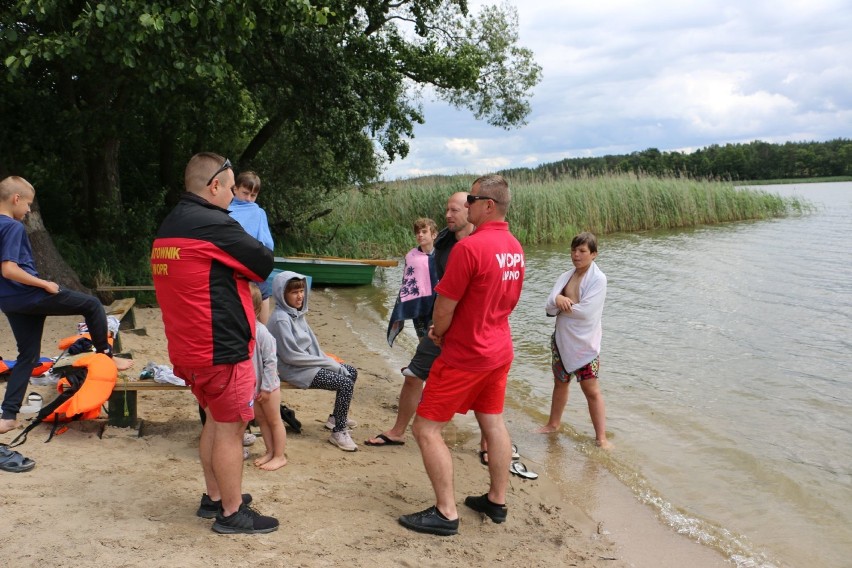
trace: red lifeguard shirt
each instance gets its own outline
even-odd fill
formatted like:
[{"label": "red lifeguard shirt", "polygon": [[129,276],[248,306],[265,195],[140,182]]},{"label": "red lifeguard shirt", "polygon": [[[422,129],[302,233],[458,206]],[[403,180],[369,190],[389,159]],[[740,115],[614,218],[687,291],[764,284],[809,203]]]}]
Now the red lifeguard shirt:
[{"label": "red lifeguard shirt", "polygon": [[493,221],[479,226],[470,236],[459,241],[453,248],[443,277],[436,288],[437,294],[458,302],[450,326],[445,334],[440,358],[453,367],[475,371],[489,371],[513,361],[513,345],[508,318],[518,302],[522,288],[525,266],[523,249],[517,239],[509,232],[508,223]]}]

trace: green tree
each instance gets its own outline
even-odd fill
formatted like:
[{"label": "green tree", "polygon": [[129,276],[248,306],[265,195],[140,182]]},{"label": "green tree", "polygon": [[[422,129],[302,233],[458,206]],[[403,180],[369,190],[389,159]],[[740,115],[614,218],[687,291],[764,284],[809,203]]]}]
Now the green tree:
[{"label": "green tree", "polygon": [[267,181],[265,193],[278,226],[287,227],[323,212],[323,202],[351,184],[364,185],[376,179],[384,162],[405,156],[416,124],[424,122],[419,96],[425,89],[501,128],[522,125],[529,111],[529,94],[541,75],[530,51],[517,45],[517,17],[511,6],[485,7],[478,15],[469,15],[466,0],[222,0],[199,3],[194,0],[95,2],[47,0],[13,0],[0,5],[0,77],[0,113],[4,126],[0,139],[0,176],[15,171],[37,183],[44,219],[50,228],[84,227],[89,238],[127,240],[145,245],[139,231],[148,231],[182,188],[182,168],[189,154],[210,148],[236,158],[241,167],[255,167]]}]

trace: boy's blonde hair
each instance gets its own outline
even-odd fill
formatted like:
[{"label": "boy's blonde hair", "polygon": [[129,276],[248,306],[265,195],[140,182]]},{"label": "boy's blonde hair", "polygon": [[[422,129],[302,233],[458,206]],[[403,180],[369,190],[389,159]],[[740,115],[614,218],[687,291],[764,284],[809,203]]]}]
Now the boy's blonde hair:
[{"label": "boy's blonde hair", "polygon": [[251,297],[256,318],[259,318],[261,312],[262,304],[262,294],[259,288],[256,283],[250,282],[249,286],[250,286]]},{"label": "boy's blonde hair", "polygon": [[429,228],[432,234],[437,234],[438,232],[437,224],[430,218],[419,218],[414,221],[413,227],[415,235],[419,231],[424,228]]},{"label": "boy's blonde hair", "polygon": [[36,194],[33,187],[28,181],[21,177],[17,176],[9,176],[0,181],[0,201],[6,201],[14,195],[24,193],[28,196]]}]

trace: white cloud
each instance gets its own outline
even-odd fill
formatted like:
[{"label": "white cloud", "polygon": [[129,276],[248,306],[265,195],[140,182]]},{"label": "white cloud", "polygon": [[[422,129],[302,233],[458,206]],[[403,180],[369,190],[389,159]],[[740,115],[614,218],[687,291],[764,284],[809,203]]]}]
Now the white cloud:
[{"label": "white cloud", "polygon": [[[506,167],[531,166],[570,157],[632,152],[651,147],[673,150],[760,139],[772,142],[828,139],[851,136],[852,102],[852,13],[847,0],[722,0],[689,2],[658,0],[651,4],[625,0],[582,2],[575,0],[514,1],[519,13],[520,43],[532,49],[543,68],[543,82],[535,88],[528,126],[507,132],[474,120],[468,112],[451,109],[441,103],[425,104],[426,123],[416,130],[409,157],[388,167],[387,178],[432,173],[478,173]],[[487,2],[471,2],[473,11]]]}]

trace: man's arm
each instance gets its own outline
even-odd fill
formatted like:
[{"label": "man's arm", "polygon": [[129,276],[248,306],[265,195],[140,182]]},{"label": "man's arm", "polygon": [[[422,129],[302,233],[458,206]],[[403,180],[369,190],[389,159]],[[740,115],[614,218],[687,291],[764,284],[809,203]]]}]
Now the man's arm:
[{"label": "man's arm", "polygon": [[458,301],[452,300],[439,294],[436,299],[432,313],[433,324],[430,329],[429,336],[437,345],[440,345],[444,334],[450,326]]},{"label": "man's arm", "polygon": [[16,262],[7,260],[2,262],[0,269],[4,278],[29,286],[40,288],[51,294],[55,294],[59,292],[59,287],[56,283],[42,279],[32,275],[19,267]]}]

